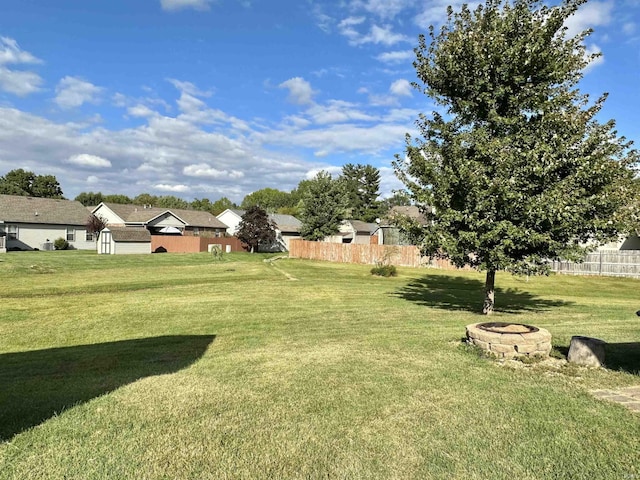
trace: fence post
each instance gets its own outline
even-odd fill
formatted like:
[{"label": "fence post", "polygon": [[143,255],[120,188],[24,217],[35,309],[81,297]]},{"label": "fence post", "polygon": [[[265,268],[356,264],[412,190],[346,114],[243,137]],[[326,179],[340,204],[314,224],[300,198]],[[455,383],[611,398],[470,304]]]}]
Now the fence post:
[{"label": "fence post", "polygon": [[599,276],[602,276],[602,256],[603,252],[604,251],[600,250],[599,263]]}]

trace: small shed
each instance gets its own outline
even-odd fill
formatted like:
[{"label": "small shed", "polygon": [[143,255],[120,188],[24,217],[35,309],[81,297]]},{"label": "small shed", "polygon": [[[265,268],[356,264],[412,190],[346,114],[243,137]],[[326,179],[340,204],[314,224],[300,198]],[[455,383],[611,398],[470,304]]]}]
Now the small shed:
[{"label": "small shed", "polygon": [[146,254],[151,253],[151,234],[145,227],[106,227],[100,233],[97,244],[98,254]]}]

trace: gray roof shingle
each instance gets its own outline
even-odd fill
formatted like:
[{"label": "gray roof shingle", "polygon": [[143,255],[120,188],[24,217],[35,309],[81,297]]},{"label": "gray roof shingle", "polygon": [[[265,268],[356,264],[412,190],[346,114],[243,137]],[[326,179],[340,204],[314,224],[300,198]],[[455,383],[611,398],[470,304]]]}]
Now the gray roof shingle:
[{"label": "gray roof shingle", "polygon": [[111,233],[114,241],[123,242],[151,242],[151,234],[146,228],[142,227],[108,227],[108,229]]},{"label": "gray roof shingle", "polygon": [[203,228],[210,228],[227,229],[226,225],[210,213],[205,211],[155,207],[145,207],[141,205],[123,204],[110,203],[104,202],[103,204],[109,208],[127,223],[147,223],[162,214],[169,212],[185,222],[187,226]]},{"label": "gray roof shingle", "polygon": [[87,210],[80,202],[67,200],[9,195],[0,195],[0,221],[7,223],[13,222],[18,223],[45,224],[65,225],[84,226],[91,215]]}]

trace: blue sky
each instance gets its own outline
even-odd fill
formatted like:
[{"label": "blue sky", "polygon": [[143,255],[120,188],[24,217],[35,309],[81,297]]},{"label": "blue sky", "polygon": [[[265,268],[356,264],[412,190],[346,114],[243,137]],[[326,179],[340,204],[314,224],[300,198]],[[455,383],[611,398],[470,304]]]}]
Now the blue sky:
[{"label": "blue sky", "polygon": [[[409,87],[416,74],[411,64],[418,34],[444,20],[449,1],[383,0],[296,1],[282,0],[0,0],[0,176],[15,167],[57,176],[67,199],[85,190],[134,196],[143,193],[215,200],[223,196],[238,202],[248,193],[266,187],[289,190],[322,168],[337,173],[345,163],[367,163],[381,169],[383,196],[401,186],[392,173],[393,154],[403,152],[405,132],[413,133],[417,114],[434,109],[428,98]],[[580,88],[595,97],[604,92],[611,94],[599,118],[616,120],[619,134],[640,141],[640,0],[602,0],[585,3],[567,25],[573,33],[589,27],[596,31],[587,41],[587,49],[604,54],[587,71]]]}]

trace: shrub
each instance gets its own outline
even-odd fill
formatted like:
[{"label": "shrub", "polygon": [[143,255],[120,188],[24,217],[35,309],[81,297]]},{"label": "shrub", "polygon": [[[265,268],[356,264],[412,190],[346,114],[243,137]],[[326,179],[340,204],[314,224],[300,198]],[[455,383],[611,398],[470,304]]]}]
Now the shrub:
[{"label": "shrub", "polygon": [[54,246],[55,250],[66,250],[69,248],[69,244],[67,240],[61,237],[57,238],[54,242]]},{"label": "shrub", "polygon": [[386,277],[397,276],[397,268],[393,265],[378,265],[370,270],[373,275]]}]

